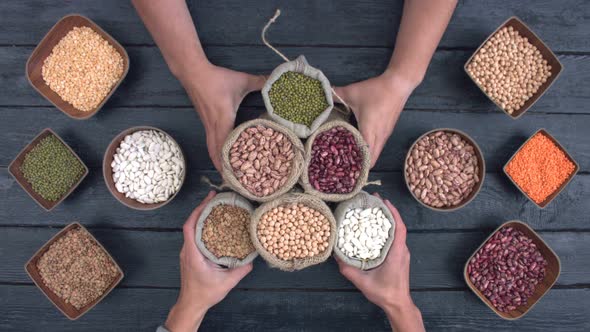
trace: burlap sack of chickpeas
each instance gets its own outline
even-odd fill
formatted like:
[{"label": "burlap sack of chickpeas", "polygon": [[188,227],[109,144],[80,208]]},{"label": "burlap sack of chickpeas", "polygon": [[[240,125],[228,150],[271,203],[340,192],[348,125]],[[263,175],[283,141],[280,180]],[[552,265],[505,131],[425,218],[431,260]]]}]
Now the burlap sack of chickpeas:
[{"label": "burlap sack of chickpeas", "polygon": [[[305,161],[301,177],[299,181],[306,193],[313,195],[325,201],[336,202],[344,201],[353,197],[361,191],[366,185],[373,184],[377,184],[380,182],[372,183],[368,183],[367,181],[371,165],[370,153],[368,145],[363,138],[359,131],[347,122],[337,119],[328,122],[319,127],[317,131],[312,134],[308,139],[305,145],[305,153],[304,157]],[[316,189],[309,179],[309,167],[312,160],[312,148],[318,135],[326,131],[330,130],[335,127],[343,127],[352,134],[360,153],[362,160],[359,171],[360,173],[351,192],[347,193],[325,193]],[[351,170],[344,170],[348,172]]]},{"label": "burlap sack of chickpeas", "polygon": [[364,191],[362,191],[350,199],[340,203],[334,211],[334,215],[337,225],[338,232],[346,214],[349,210],[357,208],[365,209],[377,207],[381,209],[386,218],[393,224],[389,230],[389,235],[378,257],[372,260],[368,259],[364,260],[355,258],[350,258],[339,249],[338,242],[339,238],[337,237],[335,246],[334,247],[334,253],[340,260],[349,265],[362,270],[369,270],[377,267],[383,263],[390,249],[394,239],[395,233],[395,223],[394,218],[391,212],[381,199]]},{"label": "burlap sack of chickpeas", "polygon": [[[299,138],[307,138],[321,126],[328,118],[333,108],[334,104],[330,82],[320,70],[309,65],[303,55],[294,60],[286,62],[276,67],[270,75],[262,89],[261,92],[266,108],[267,112],[272,120],[284,126],[296,134]],[[318,115],[309,127],[303,124],[292,122],[281,117],[275,113],[269,97],[269,93],[274,82],[277,81],[285,72],[296,72],[318,80],[322,85],[328,106],[323,112]]]},{"label": "burlap sack of chickpeas", "polygon": [[219,265],[230,268],[246,265],[253,261],[259,254],[255,250],[242,259],[234,257],[217,257],[208,250],[202,238],[205,222],[214,207],[221,205],[227,205],[242,208],[248,211],[251,217],[254,209],[249,201],[237,194],[232,192],[226,192],[218,194],[206,205],[197,221],[196,230],[195,241],[198,248],[205,257],[211,261]]},{"label": "burlap sack of chickpeas", "polygon": [[[294,271],[303,269],[307,267],[321,263],[327,260],[331,255],[336,239],[336,222],[330,209],[324,202],[317,198],[303,193],[289,193],[262,205],[255,210],[252,216],[250,227],[250,236],[253,244],[258,252],[267,262],[272,267],[285,271]],[[326,217],[330,226],[330,234],[328,240],[328,245],[326,249],[317,255],[307,258],[302,259],[282,260],[270,252],[263,246],[258,237],[258,225],[262,217],[269,211],[276,207],[300,203],[319,212]]]},{"label": "burlap sack of chickpeas", "polygon": [[[261,202],[268,202],[288,192],[297,182],[301,174],[304,161],[303,154],[303,146],[300,139],[288,129],[272,121],[261,119],[257,119],[242,123],[232,131],[226,140],[222,149],[222,172],[223,182],[222,187],[228,187],[250,200]],[[266,128],[270,128],[281,133],[291,143],[292,151],[294,155],[291,161],[290,171],[283,184],[270,194],[262,196],[258,196],[244,185],[236,175],[232,166],[231,157],[231,152],[234,145],[239,138],[243,131],[255,126],[262,126]],[[274,146],[270,145],[271,149]]]}]

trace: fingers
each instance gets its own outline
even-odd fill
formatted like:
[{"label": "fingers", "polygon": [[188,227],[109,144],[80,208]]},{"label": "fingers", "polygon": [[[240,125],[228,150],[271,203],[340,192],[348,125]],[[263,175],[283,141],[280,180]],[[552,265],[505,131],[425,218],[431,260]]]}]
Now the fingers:
[{"label": "fingers", "polygon": [[215,195],[215,191],[210,191],[206,198],[202,201],[200,205],[196,207],[186,221],[183,227],[183,233],[185,242],[194,243],[195,231],[196,224],[199,217],[205,206]]},{"label": "fingers", "polygon": [[259,75],[245,74],[247,75],[246,82],[246,90],[245,95],[252,92],[261,90],[266,82],[267,78],[265,75]]},{"label": "fingers", "polygon": [[358,287],[359,284],[362,280],[362,275],[363,277],[362,271],[345,263],[341,261],[338,257],[334,256],[334,257],[336,261],[339,266],[339,270],[342,275]]},{"label": "fingers", "polygon": [[371,162],[371,166],[369,167],[373,168],[375,165],[382,151],[384,146],[384,142],[376,139],[371,143],[369,143],[370,156]]},{"label": "fingers", "polygon": [[385,203],[391,212],[394,218],[395,226],[395,236],[393,241],[394,251],[400,248],[404,248],[406,245],[407,229],[400,215],[398,210],[393,206],[389,200],[385,200]]},{"label": "fingers", "polygon": [[232,280],[233,280],[234,284],[236,284],[248,274],[250,273],[253,267],[253,263],[249,263],[249,264],[231,269],[226,271],[227,272]]}]

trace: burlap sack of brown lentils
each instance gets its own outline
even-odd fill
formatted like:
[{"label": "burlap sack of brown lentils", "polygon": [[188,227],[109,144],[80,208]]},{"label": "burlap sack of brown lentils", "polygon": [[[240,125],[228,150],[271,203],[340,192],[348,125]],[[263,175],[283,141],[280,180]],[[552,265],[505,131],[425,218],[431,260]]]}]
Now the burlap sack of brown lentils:
[{"label": "burlap sack of brown lentils", "polygon": [[[367,183],[367,181],[371,165],[370,153],[368,145],[364,140],[359,131],[347,122],[340,120],[334,120],[321,125],[308,139],[305,145],[305,153],[304,157],[305,161],[301,177],[299,182],[304,189],[306,193],[313,195],[325,201],[336,202],[344,201],[353,197],[357,194],[367,185],[372,183]],[[359,176],[356,181],[354,188],[350,193],[326,193],[316,190],[309,179],[308,171],[312,156],[312,148],[317,136],[326,131],[330,130],[335,127],[343,127],[351,133],[355,140],[362,158],[362,162]]]},{"label": "burlap sack of brown lentils", "polygon": [[253,261],[259,254],[255,250],[244,258],[240,259],[236,257],[217,257],[208,250],[202,238],[205,221],[215,206],[228,205],[242,208],[248,211],[251,217],[254,209],[249,201],[235,193],[231,192],[218,193],[206,206],[197,220],[195,241],[198,248],[205,257],[211,261],[219,265],[230,268],[246,265]]},{"label": "burlap sack of brown lentils", "polygon": [[[336,222],[330,208],[321,200],[313,196],[301,193],[289,193],[262,205],[255,210],[252,216],[250,227],[250,234],[252,242],[258,252],[267,262],[272,267],[285,271],[294,271],[303,269],[307,267],[321,263],[327,260],[331,255],[335,242],[337,233],[336,226]],[[265,249],[258,237],[258,224],[264,214],[276,207],[298,203],[302,204],[319,212],[326,217],[330,225],[330,234],[328,242],[328,246],[326,250],[315,256],[303,259],[293,259],[288,261],[280,259]]]},{"label": "burlap sack of brown lentils", "polygon": [[[296,134],[299,138],[308,138],[321,125],[328,119],[334,105],[331,86],[329,81],[321,71],[309,65],[303,55],[294,60],[286,62],[276,67],[270,75],[261,91],[267,112],[272,120],[284,126]],[[322,85],[328,106],[323,112],[318,115],[309,127],[303,124],[292,122],[281,117],[275,113],[269,97],[269,93],[274,82],[278,80],[285,72],[297,72],[319,81]]]},{"label": "burlap sack of brown lentils", "polygon": [[[297,182],[300,176],[304,162],[303,153],[303,146],[299,138],[293,134],[290,130],[274,122],[263,119],[257,119],[242,123],[232,131],[226,140],[222,149],[222,172],[223,182],[222,187],[228,187],[250,200],[261,202],[266,202],[271,201],[280,196],[288,192]],[[294,156],[291,162],[290,173],[286,181],[283,186],[279,188],[271,194],[264,196],[257,196],[245,187],[236,176],[230,162],[230,152],[234,144],[244,130],[259,125],[270,128],[283,134],[291,143]]]},{"label": "burlap sack of brown lentils", "polygon": [[389,236],[384,245],[379,256],[375,259],[371,260],[365,260],[349,257],[340,250],[337,244],[338,236],[336,240],[336,244],[334,247],[334,253],[340,260],[349,265],[362,270],[369,270],[377,267],[383,263],[390,249],[394,239],[395,233],[395,225],[394,218],[391,212],[381,199],[364,191],[362,191],[350,199],[340,203],[334,211],[334,215],[337,225],[337,230],[339,230],[343,220],[345,219],[346,212],[352,209],[358,208],[365,209],[377,207],[381,209],[387,219],[391,222],[392,226],[389,231]]}]

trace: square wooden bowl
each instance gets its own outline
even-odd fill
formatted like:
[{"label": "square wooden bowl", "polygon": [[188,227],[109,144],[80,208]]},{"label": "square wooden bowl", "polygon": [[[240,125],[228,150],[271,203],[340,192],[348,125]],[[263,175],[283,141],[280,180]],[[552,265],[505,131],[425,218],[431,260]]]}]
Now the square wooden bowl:
[{"label": "square wooden bowl", "polygon": [[[503,171],[510,180],[519,190],[524,195],[532,202],[540,208],[542,209],[546,207],[552,200],[556,198],[575,176],[579,170],[579,165],[571,156],[563,146],[552,136],[548,133],[545,129],[541,128],[526,140],[516,152],[512,156],[504,166]],[[524,192],[517,182],[515,182],[506,170],[508,165],[512,160],[531,139],[538,134],[542,134],[549,139],[559,148],[574,165],[574,170],[566,180],[550,195],[542,202],[540,203],[535,202],[526,192]]]},{"label": "square wooden bowl", "polygon": [[[58,205],[68,196],[69,196],[88,174],[88,168],[80,158],[62,138],[49,128],[46,128],[31,141],[17,156],[10,164],[8,169],[10,173],[24,190],[43,208],[48,212]],[[50,201],[45,199],[33,190],[32,186],[24,177],[20,169],[24,161],[26,155],[43,139],[51,135],[55,136],[76,158],[84,167],[84,173],[76,183],[57,201]]]},{"label": "square wooden bowl", "polygon": [[[515,320],[522,317],[532,309],[535,305],[551,288],[555,283],[560,275],[561,267],[560,259],[557,255],[537,233],[530,227],[521,221],[513,220],[505,223],[500,226],[478,247],[467,261],[464,268],[464,277],[465,281],[471,290],[493,311],[499,316],[507,320]],[[537,286],[532,296],[528,298],[527,304],[519,306],[516,309],[509,312],[499,312],[485,296],[471,281],[468,274],[468,264],[475,255],[488,241],[492,236],[505,227],[511,227],[522,232],[532,240],[548,263],[546,267],[545,277]]]},{"label": "square wooden bowl", "polygon": [[[557,57],[545,43],[522,21],[518,17],[513,16],[506,21],[491,34],[477,49],[464,65],[464,69],[467,74],[486,96],[499,108],[512,118],[516,119],[523,115],[550,87],[561,73],[563,67]],[[526,37],[530,43],[536,47],[540,52],[544,60],[552,67],[551,72],[551,76],[539,87],[537,92],[530,98],[525,103],[520,109],[515,111],[511,114],[502,108],[500,104],[493,100],[488,93],[485,92],[479,84],[477,84],[475,78],[468,72],[467,67],[485,44],[500,30],[505,27],[511,27],[515,30],[522,36]]]},{"label": "square wooden bowl", "polygon": [[[110,293],[123,278],[124,274],[122,270],[105,248],[78,222],[74,222],[64,228],[54,236],[38,250],[30,260],[26,263],[25,268],[26,272],[36,285],[51,302],[67,317],[71,320],[75,320],[79,318],[91,309]],[[96,244],[101,248],[113,263],[118,271],[117,276],[103,294],[98,298],[80,309],[75,308],[74,306],[66,302],[56,294],[54,293],[45,285],[37,268],[37,264],[42,255],[48,250],[51,245],[69,231],[78,228],[85,230]]]},{"label": "square wooden bowl", "polygon": [[[85,119],[89,118],[99,111],[124,79],[129,69],[129,58],[125,49],[111,36],[102,29],[95,23],[86,17],[76,14],[72,14],[64,17],[53,26],[34,50],[28,60],[26,66],[26,74],[30,83],[36,90],[56,107],[70,117],[76,119]],[[42,75],[42,67],[45,60],[51,53],[53,49],[65,35],[75,27],[88,27],[97,33],[118,51],[123,58],[124,64],[124,71],[120,79],[112,88],[110,92],[95,109],[85,112],[77,109],[71,104],[65,101],[44,82]]]}]

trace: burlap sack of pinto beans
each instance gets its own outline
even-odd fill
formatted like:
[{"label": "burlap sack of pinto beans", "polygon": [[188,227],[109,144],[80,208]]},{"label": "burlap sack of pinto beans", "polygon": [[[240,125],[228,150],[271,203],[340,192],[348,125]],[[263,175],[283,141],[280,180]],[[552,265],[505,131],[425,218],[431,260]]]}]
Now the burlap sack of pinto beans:
[{"label": "burlap sack of pinto beans", "polygon": [[[270,202],[263,204],[255,210],[252,216],[250,226],[250,236],[253,244],[258,252],[267,262],[271,267],[290,272],[303,269],[326,261],[331,255],[337,237],[336,222],[330,208],[321,200],[313,196],[302,193],[289,193],[278,198]],[[330,226],[330,232],[327,249],[315,256],[300,259],[296,258],[289,260],[282,260],[266,249],[261,242],[258,236],[258,225],[265,214],[276,207],[290,205],[300,203],[315,210],[325,216]]]},{"label": "burlap sack of pinto beans", "polygon": [[[299,138],[288,129],[272,121],[260,119],[243,122],[230,133],[222,149],[222,172],[223,182],[222,187],[228,187],[250,200],[261,202],[268,202],[288,192],[297,182],[300,176],[304,162],[303,153],[303,146]],[[269,128],[277,134],[269,137],[259,132],[254,134],[252,128]],[[284,155],[285,144],[289,146],[293,158],[289,159]],[[283,174],[282,167],[288,164],[287,175]],[[237,143],[243,141],[246,136],[247,144]]]},{"label": "burlap sack of pinto beans", "polygon": [[[373,182],[367,182],[371,164],[369,147],[358,130],[348,123],[344,121],[336,119],[328,122],[319,127],[307,140],[305,146],[305,162],[300,181],[299,181],[306,193],[313,195],[325,201],[334,202],[339,202],[352,198],[362,190],[366,185],[373,184],[379,184],[379,181]],[[338,127],[342,127],[352,135],[354,142],[358,148],[358,152],[353,152],[349,151],[343,146],[334,145],[334,150],[329,142],[317,140],[318,136],[330,131]],[[333,182],[326,184],[327,179],[336,177],[343,174],[350,177],[354,183],[352,190],[348,192],[339,192],[338,184]],[[314,145],[318,145],[322,146],[328,151],[320,170],[318,165],[312,166],[314,154]],[[310,167],[315,167],[311,171],[318,172],[320,177],[325,177],[310,181]],[[333,187],[325,192],[320,189],[323,186]],[[315,157],[323,158],[320,155]]]},{"label": "burlap sack of pinto beans", "polygon": [[205,257],[211,261],[221,266],[229,268],[233,268],[249,264],[259,255],[255,250],[242,259],[235,257],[218,257],[209,251],[202,239],[205,222],[214,207],[221,205],[226,205],[238,207],[247,210],[251,217],[254,210],[253,206],[249,201],[237,194],[232,192],[225,192],[218,194],[206,205],[197,221],[195,237],[195,241],[198,248]]},{"label": "burlap sack of pinto beans", "polygon": [[383,263],[390,249],[394,239],[395,231],[395,223],[394,218],[391,212],[381,199],[366,192],[362,191],[350,199],[340,203],[334,211],[334,215],[337,225],[337,232],[339,232],[342,222],[345,218],[346,214],[349,210],[359,208],[363,209],[374,208],[376,207],[381,209],[386,218],[393,224],[389,230],[389,235],[378,257],[374,259],[367,259],[351,258],[341,251],[338,245],[339,237],[340,235],[337,236],[334,248],[334,253],[340,260],[349,265],[362,270],[369,270],[377,267]]}]

